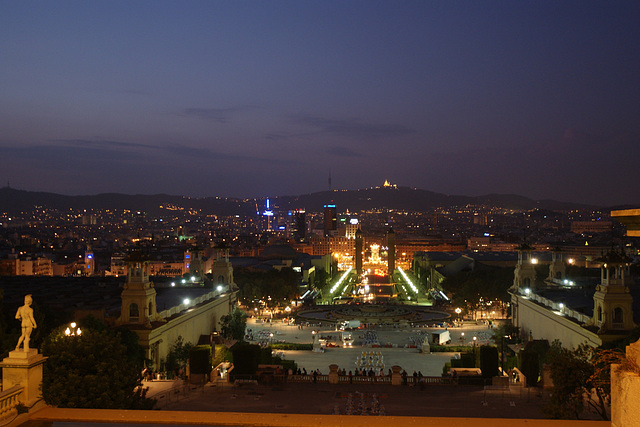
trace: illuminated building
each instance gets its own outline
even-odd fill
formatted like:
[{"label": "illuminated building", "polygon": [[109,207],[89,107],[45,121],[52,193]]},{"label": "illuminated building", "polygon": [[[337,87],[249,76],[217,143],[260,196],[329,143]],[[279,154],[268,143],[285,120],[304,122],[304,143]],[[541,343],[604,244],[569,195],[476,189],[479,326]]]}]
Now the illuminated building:
[{"label": "illuminated building", "polygon": [[95,265],[94,254],[90,246],[89,246],[85,252],[84,259],[84,275],[90,276],[94,274],[95,270]]},{"label": "illuminated building", "polygon": [[356,232],[361,227],[357,218],[350,218],[347,224],[346,225],[345,237],[351,239],[355,238]]},{"label": "illuminated building", "polygon": [[324,230],[325,236],[332,235],[337,229],[337,215],[336,206],[333,204],[324,205]]},{"label": "illuminated building", "polygon": [[289,212],[290,219],[289,224],[289,232],[291,237],[297,242],[301,242],[305,240],[306,236],[306,213],[304,209],[297,209]]}]

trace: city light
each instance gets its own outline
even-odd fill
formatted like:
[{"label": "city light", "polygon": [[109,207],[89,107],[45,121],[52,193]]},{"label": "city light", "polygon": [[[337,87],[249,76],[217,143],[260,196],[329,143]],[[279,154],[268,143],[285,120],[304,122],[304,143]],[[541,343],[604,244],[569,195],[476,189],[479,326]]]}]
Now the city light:
[{"label": "city light", "polygon": [[349,274],[353,269],[353,267],[349,267],[348,269],[340,278],[334,285],[330,290],[330,293],[333,294],[336,290],[348,276]]},{"label": "city light", "polygon": [[418,293],[418,289],[417,288],[411,281],[404,271],[401,267],[397,267],[406,283],[409,284],[409,285],[413,292],[417,294]]}]

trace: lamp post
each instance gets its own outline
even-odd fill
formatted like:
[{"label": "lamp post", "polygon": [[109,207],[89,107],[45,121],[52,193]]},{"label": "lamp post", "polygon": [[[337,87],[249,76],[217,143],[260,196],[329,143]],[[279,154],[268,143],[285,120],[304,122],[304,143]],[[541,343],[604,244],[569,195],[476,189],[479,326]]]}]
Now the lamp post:
[{"label": "lamp post", "polygon": [[72,322],[65,330],[64,332],[65,336],[81,336],[82,332],[75,322]]},{"label": "lamp post", "polygon": [[459,321],[460,318],[461,308],[460,309],[459,307],[454,310],[457,315],[457,320]]},{"label": "lamp post", "polygon": [[504,353],[504,342],[505,338],[510,338],[510,335],[504,335],[502,336],[501,353],[501,366],[503,376],[504,374],[504,358],[505,360]]},{"label": "lamp post", "polygon": [[461,340],[461,345],[463,345],[464,339],[464,334],[465,336],[464,332],[461,333],[460,342]]}]

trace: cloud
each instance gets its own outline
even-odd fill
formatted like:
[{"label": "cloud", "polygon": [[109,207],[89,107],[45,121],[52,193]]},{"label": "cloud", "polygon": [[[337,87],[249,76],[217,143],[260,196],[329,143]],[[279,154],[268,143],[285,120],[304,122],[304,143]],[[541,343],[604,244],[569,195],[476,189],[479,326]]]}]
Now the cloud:
[{"label": "cloud", "polygon": [[305,115],[293,116],[292,120],[295,124],[308,127],[315,133],[337,135],[359,138],[365,137],[369,138],[390,137],[396,137],[409,135],[415,133],[415,131],[402,125],[389,123],[364,123],[357,119],[330,119]]},{"label": "cloud", "polygon": [[48,141],[58,144],[89,147],[106,148],[110,149],[115,148],[121,149],[122,148],[158,148],[152,145],[128,142],[107,140],[97,139],[93,140],[87,139],[53,139]]},{"label": "cloud", "polygon": [[143,159],[147,162],[154,158],[154,162],[162,162],[163,158],[176,160],[180,158],[201,161],[258,162],[270,164],[287,164],[288,159],[256,157],[247,152],[231,153],[212,150],[206,147],[189,146],[180,144],[172,144],[158,145],[103,139],[51,139],[45,144],[22,146],[17,147],[13,143],[0,141],[0,157],[38,160],[46,162],[55,161],[67,163],[71,161],[98,161],[123,162],[127,163]]},{"label": "cloud", "polygon": [[245,106],[241,107],[219,108],[197,108],[193,107],[184,109],[179,115],[183,117],[190,117],[197,118],[218,123],[229,123],[231,115],[241,112],[247,111],[256,108],[249,106]]},{"label": "cloud", "polygon": [[[158,153],[167,152],[174,155],[197,158],[221,158],[230,159],[235,157],[242,158],[247,158],[244,156],[235,156],[222,153],[217,153],[205,148],[192,147],[178,144],[170,145],[155,145],[129,142],[106,140],[98,139],[94,140],[84,139],[55,139],[50,142],[58,143],[57,147],[61,148],[65,147],[69,145],[82,148],[86,150],[94,150],[115,151],[122,152],[123,149],[140,149],[152,151]],[[54,145],[49,148],[55,148],[57,145]]]},{"label": "cloud", "polygon": [[415,130],[411,129],[399,124],[385,123],[365,123],[357,119],[331,119],[308,115],[296,115],[290,117],[290,123],[300,127],[307,128],[307,130],[295,132],[274,132],[266,134],[265,138],[271,140],[282,140],[298,138],[305,138],[311,136],[321,136],[344,137],[360,140],[366,139],[393,138],[414,134]]},{"label": "cloud", "polygon": [[351,150],[351,149],[340,146],[334,146],[326,150],[326,153],[334,156],[352,158],[361,158],[366,157],[362,153]]},{"label": "cloud", "polygon": [[128,95],[145,96],[149,96],[150,94],[149,92],[141,90],[131,89],[126,89],[122,91],[123,93]]}]

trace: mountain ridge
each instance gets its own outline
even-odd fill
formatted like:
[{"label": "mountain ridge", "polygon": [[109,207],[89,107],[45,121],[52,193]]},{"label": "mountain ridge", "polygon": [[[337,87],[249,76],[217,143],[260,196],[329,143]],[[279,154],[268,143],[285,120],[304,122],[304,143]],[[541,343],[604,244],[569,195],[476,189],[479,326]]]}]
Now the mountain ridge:
[{"label": "mountain ridge", "polygon": [[[516,210],[546,209],[558,211],[598,208],[592,205],[551,200],[534,200],[521,195],[491,193],[480,196],[449,195],[410,187],[375,187],[355,190],[334,190],[303,194],[294,196],[278,196],[270,198],[274,209],[284,210],[303,209],[320,212],[324,204],[335,204],[339,211],[348,210],[356,212],[363,210],[383,209],[417,211],[427,211],[436,208],[447,208],[471,205],[492,206]],[[198,198],[160,193],[147,195],[143,194],[103,193],[92,195],[69,196],[55,193],[21,190],[5,187],[0,189],[0,211],[12,214],[32,210],[36,207],[43,207],[60,210],[73,209],[124,209],[134,211],[142,211],[153,214],[167,213],[166,205],[188,209],[198,209],[218,215],[253,214],[263,209],[265,198],[202,197]]]}]

